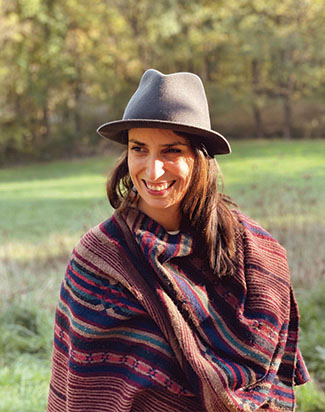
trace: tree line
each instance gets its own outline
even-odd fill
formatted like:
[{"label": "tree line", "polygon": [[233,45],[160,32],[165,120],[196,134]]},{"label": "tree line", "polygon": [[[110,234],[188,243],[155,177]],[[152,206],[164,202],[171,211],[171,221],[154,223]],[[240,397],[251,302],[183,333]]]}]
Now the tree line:
[{"label": "tree line", "polygon": [[0,0],[0,160],[27,158],[49,158],[69,153],[82,154],[97,150],[100,143],[94,131],[102,122],[121,118],[127,100],[137,86],[140,76],[147,68],[152,67],[166,73],[181,71],[195,72],[202,78],[207,90],[213,127],[225,135],[235,137],[322,137],[325,133],[325,9],[323,0],[172,0],[82,0]]}]

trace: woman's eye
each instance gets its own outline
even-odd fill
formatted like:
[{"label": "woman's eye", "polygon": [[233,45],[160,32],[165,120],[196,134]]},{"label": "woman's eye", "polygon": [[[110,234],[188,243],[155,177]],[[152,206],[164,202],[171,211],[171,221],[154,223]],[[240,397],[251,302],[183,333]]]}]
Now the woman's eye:
[{"label": "woman's eye", "polygon": [[177,148],[168,148],[167,150],[166,148],[166,153],[181,153],[181,150]]},{"label": "woman's eye", "polygon": [[131,150],[137,152],[141,152],[143,148],[140,146],[133,146],[132,145]]}]

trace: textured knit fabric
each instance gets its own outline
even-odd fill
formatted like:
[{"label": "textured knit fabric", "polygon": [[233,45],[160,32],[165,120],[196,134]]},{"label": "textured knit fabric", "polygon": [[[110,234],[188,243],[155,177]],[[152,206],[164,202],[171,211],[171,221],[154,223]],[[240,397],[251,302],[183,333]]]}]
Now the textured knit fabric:
[{"label": "textured knit fabric", "polygon": [[293,386],[308,381],[308,374],[297,346],[298,334],[298,311],[291,287],[285,251],[265,230],[244,215],[235,213],[243,228],[242,234],[237,243],[238,269],[234,277],[224,277],[212,283],[208,267],[195,254],[195,240],[188,233],[169,234],[158,224],[136,209],[131,208],[122,215],[117,214],[86,233],[73,250],[63,283],[56,313],[53,361],[48,407],[48,412],[232,412],[267,410],[272,412],[293,411],[295,403]]}]

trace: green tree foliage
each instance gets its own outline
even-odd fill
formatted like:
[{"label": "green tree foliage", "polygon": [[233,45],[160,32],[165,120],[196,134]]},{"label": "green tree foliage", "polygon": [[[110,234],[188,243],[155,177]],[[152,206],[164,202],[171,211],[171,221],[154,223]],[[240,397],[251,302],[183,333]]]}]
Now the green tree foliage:
[{"label": "green tree foliage", "polygon": [[[157,2],[146,0],[11,0],[0,0],[0,160],[15,158],[19,154],[41,157],[57,155],[89,149],[95,141],[94,130],[99,123],[120,117],[128,97],[135,88],[142,72],[150,66],[165,72],[193,70],[203,78],[211,105],[213,127],[236,136],[281,134],[287,137],[298,135],[307,137],[324,134],[325,126],[324,104],[325,88],[324,76],[325,60],[325,9],[323,0],[206,0],[199,2],[192,0],[164,0]],[[293,116],[298,107],[303,107],[303,116]]]},{"label": "green tree foliage", "polygon": [[245,50],[249,60],[247,68],[251,68],[251,93],[254,110],[259,110],[266,98],[277,98],[282,101],[284,118],[283,127],[283,135],[289,138],[292,134],[292,104],[304,95],[313,95],[318,88],[323,86],[321,75],[325,57],[323,44],[325,37],[324,24],[324,1],[305,1],[289,0],[284,2],[252,0],[248,0],[245,5],[246,11],[243,17],[242,22],[243,35],[242,39],[250,38],[249,42],[245,41],[241,43],[241,50]]}]

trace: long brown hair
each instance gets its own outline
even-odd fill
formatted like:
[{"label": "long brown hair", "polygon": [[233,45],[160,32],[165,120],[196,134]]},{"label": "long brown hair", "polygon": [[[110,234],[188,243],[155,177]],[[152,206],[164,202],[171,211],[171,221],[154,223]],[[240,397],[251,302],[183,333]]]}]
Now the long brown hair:
[{"label": "long brown hair", "polygon": [[[214,274],[218,276],[233,275],[236,269],[236,237],[240,228],[230,208],[236,204],[218,188],[222,185],[222,176],[216,160],[208,155],[203,147],[193,145],[193,140],[189,139],[195,154],[195,161],[190,186],[181,204],[181,229],[190,231],[194,234],[197,245],[201,245],[196,252],[203,260],[207,260]],[[127,150],[122,155],[108,178],[106,189],[111,206],[121,212],[134,202],[136,194],[133,190],[133,182],[129,176]],[[177,133],[188,139],[188,135],[181,133]]]}]

